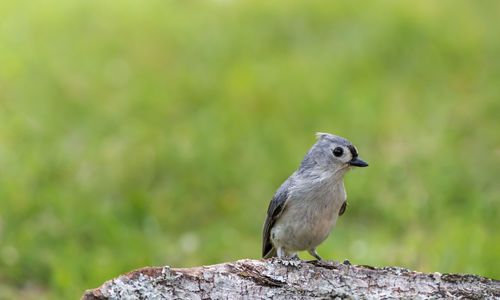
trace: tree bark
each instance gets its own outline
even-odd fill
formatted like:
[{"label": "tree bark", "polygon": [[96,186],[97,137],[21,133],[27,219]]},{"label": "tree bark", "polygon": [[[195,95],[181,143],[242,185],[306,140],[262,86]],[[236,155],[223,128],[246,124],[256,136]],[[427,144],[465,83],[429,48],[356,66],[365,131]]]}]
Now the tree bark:
[{"label": "tree bark", "polygon": [[401,298],[436,299],[443,298],[500,299],[500,281],[469,274],[446,274],[434,273],[428,274],[397,267],[378,268],[367,266],[346,265],[335,261],[307,261],[272,258],[265,260],[253,260],[247,259],[215,265],[190,268],[148,267],[133,271],[106,282],[99,289],[87,290],[81,298],[85,300],[106,299],[281,299],[381,299]]}]

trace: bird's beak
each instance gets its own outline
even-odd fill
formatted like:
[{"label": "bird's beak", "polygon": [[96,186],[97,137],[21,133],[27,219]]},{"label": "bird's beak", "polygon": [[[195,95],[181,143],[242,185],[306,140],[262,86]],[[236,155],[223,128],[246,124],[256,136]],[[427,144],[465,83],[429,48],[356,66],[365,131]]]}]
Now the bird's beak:
[{"label": "bird's beak", "polygon": [[368,163],[358,157],[355,157],[349,162],[350,166],[363,167],[367,167],[368,165]]}]

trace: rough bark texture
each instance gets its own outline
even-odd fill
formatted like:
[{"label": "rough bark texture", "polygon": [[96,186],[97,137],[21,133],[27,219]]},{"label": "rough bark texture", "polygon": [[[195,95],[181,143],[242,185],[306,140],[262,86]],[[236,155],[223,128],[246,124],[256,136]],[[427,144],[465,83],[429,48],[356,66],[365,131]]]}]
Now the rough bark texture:
[{"label": "rough bark texture", "polygon": [[432,299],[445,298],[500,299],[500,281],[469,274],[428,274],[397,267],[376,268],[367,266],[346,265],[332,261],[316,261],[284,260],[272,258],[265,260],[245,260],[215,265],[181,269],[167,267],[148,267],[133,271],[106,282],[99,288],[86,291],[82,298],[86,300],[95,299],[262,299],[340,299],[347,298],[358,299],[403,298]]}]

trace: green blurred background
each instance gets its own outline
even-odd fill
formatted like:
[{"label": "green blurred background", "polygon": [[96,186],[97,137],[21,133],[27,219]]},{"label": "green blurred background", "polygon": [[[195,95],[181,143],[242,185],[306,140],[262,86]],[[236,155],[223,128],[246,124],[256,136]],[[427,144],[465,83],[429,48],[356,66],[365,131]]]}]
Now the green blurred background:
[{"label": "green blurred background", "polygon": [[314,140],[315,131],[330,132],[350,139],[371,167],[348,172],[345,181],[350,206],[318,253],[326,258],[376,266],[396,265],[424,271],[472,273],[500,278],[500,38],[499,33],[500,1],[394,1],[372,2],[344,1],[145,1],[0,1],[0,298],[29,299],[76,299],[86,290],[122,273],[148,265],[186,267],[260,257],[261,229],[268,203],[278,186],[295,170]]}]

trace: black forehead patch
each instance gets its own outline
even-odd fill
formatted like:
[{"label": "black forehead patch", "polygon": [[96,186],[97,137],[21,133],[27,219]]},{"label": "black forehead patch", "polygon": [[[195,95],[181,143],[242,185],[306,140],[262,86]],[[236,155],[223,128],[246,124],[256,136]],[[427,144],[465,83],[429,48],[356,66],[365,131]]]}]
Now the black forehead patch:
[{"label": "black forehead patch", "polygon": [[349,145],[347,146],[352,155],[353,159],[354,158],[358,156],[358,152],[356,148],[352,145]]}]

